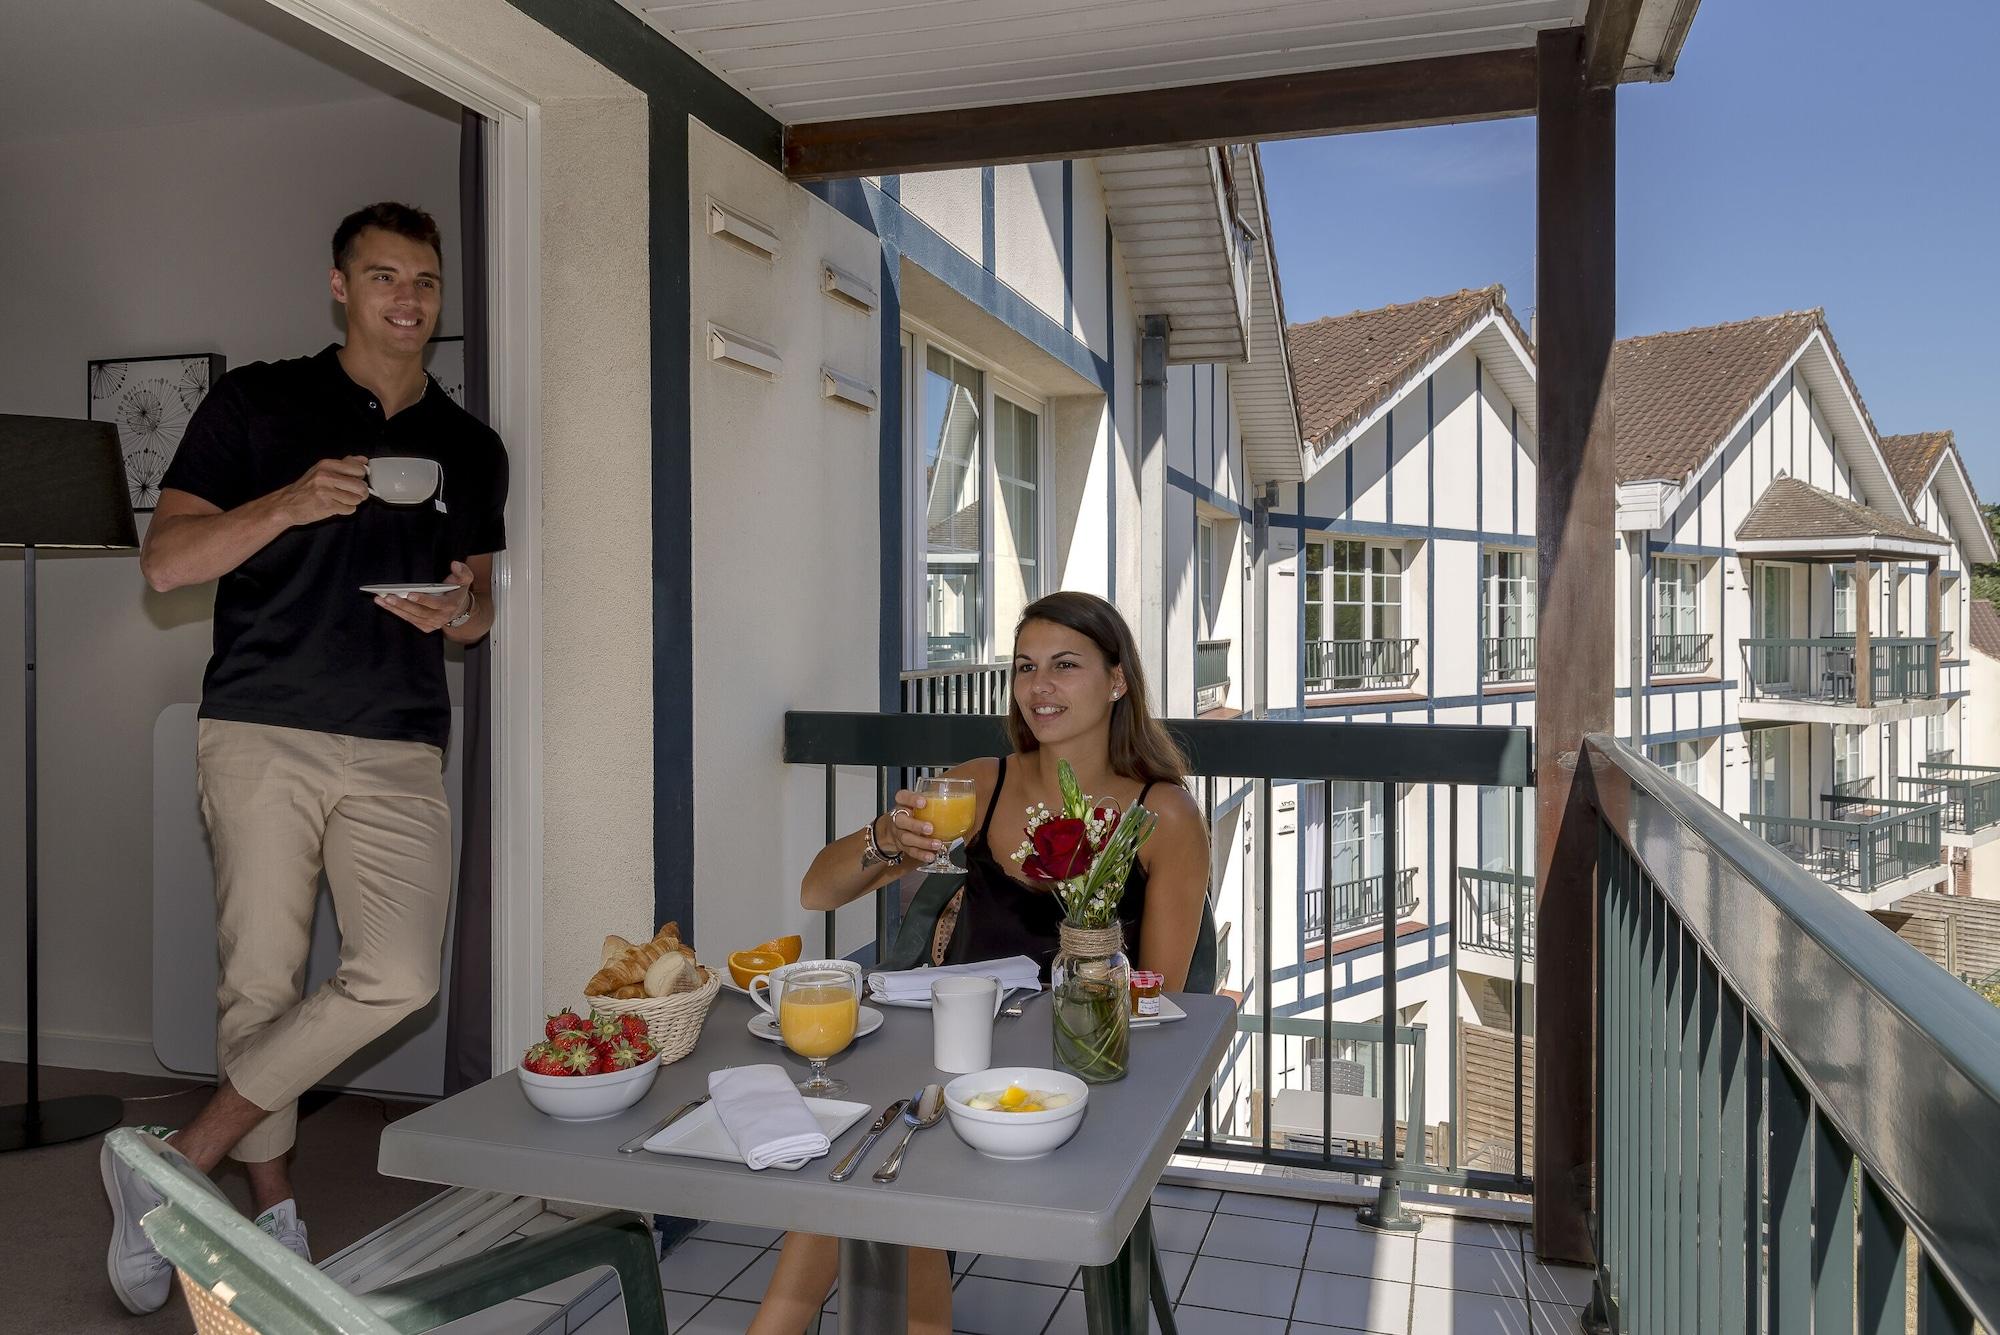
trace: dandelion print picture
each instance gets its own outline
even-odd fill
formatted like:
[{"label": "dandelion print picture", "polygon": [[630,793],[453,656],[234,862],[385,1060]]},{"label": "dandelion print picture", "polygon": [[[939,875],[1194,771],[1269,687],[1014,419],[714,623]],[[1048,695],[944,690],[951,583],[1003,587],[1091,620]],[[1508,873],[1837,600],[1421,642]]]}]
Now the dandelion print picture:
[{"label": "dandelion print picture", "polygon": [[224,370],[224,359],[219,353],[92,361],[88,363],[88,418],[115,424],[119,432],[134,511],[149,512],[157,507],[160,485],[194,411]]},{"label": "dandelion print picture", "polygon": [[444,336],[433,339],[427,347],[425,360],[427,372],[459,407],[465,407],[465,366],[464,341],[462,336]]}]

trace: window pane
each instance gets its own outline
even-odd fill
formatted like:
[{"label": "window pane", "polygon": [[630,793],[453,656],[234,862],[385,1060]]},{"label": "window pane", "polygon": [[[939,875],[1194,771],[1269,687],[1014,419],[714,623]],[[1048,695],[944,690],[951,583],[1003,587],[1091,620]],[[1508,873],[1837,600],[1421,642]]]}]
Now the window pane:
[{"label": "window pane", "polygon": [[923,435],[926,496],[926,589],[927,661],[933,664],[974,661],[983,651],[984,622],[980,602],[983,579],[981,378],[979,372],[936,348],[927,349],[923,391]]},{"label": "window pane", "polygon": [[1004,522],[995,527],[994,625],[998,634],[1010,630],[1028,604],[1040,595],[1039,562],[1038,416],[1025,408],[997,396],[994,401],[994,435],[996,468],[1000,481],[998,496]]}]

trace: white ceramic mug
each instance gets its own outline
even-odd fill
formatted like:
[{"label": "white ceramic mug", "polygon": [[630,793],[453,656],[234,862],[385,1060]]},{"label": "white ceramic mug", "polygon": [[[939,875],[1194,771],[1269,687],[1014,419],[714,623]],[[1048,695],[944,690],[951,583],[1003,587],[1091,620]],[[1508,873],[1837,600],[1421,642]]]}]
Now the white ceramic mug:
[{"label": "white ceramic mug", "polygon": [[1005,994],[997,979],[990,977],[956,975],[935,980],[931,985],[935,1068],[960,1075],[990,1068],[993,1027]]},{"label": "white ceramic mug", "polygon": [[384,456],[368,460],[367,468],[368,489],[372,495],[389,503],[401,505],[414,505],[429,499],[440,490],[442,476],[441,464],[437,460],[410,456]]},{"label": "white ceramic mug", "polygon": [[861,965],[847,960],[818,960],[799,962],[779,967],[764,974],[752,976],[746,990],[754,1002],[767,1013],[776,1018],[782,995],[783,987],[790,976],[810,970],[836,970],[852,976],[858,996],[863,994]]}]

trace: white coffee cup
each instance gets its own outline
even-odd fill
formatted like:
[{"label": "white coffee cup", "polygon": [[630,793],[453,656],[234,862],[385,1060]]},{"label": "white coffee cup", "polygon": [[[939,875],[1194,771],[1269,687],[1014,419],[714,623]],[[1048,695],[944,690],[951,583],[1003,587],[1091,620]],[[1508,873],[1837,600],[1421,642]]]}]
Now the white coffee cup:
[{"label": "white coffee cup", "polygon": [[991,1065],[991,1048],[994,1023],[1005,995],[996,978],[958,975],[935,980],[931,985],[935,1068],[949,1073],[964,1074],[988,1069]]},{"label": "white coffee cup", "polygon": [[862,990],[862,970],[860,965],[850,960],[828,960],[803,961],[779,967],[764,974],[752,976],[746,989],[752,1000],[769,1015],[777,1016],[784,986],[791,976],[808,971],[835,970],[852,976],[858,997]]},{"label": "white coffee cup", "polygon": [[410,456],[384,456],[368,460],[367,468],[368,489],[372,495],[389,503],[401,505],[414,505],[429,499],[439,491],[442,475],[441,465],[437,460]]}]

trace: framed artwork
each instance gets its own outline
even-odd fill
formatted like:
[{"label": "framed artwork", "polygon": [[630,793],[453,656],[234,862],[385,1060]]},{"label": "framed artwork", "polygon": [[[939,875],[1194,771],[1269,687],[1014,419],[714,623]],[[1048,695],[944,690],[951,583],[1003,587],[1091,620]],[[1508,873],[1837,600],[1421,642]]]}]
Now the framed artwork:
[{"label": "framed artwork", "polygon": [[90,360],[87,373],[88,419],[117,425],[134,511],[149,512],[156,508],[161,484],[194,411],[223,372],[226,361],[221,354],[209,353],[141,358]]},{"label": "framed artwork", "polygon": [[463,336],[434,337],[427,346],[425,358],[426,369],[458,406],[465,407],[465,355]]}]

